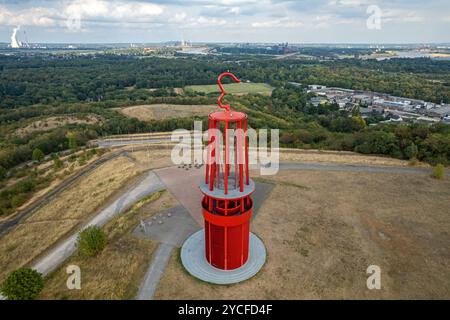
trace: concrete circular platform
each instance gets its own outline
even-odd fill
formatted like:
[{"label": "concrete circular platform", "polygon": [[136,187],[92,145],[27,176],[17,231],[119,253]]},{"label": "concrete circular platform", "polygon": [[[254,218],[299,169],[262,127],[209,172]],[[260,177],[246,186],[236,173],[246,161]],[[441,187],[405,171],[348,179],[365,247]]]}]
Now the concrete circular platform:
[{"label": "concrete circular platform", "polygon": [[182,264],[189,273],[195,277],[206,282],[217,284],[231,284],[241,282],[250,278],[257,274],[264,264],[266,259],[266,252],[264,244],[257,236],[250,232],[249,245],[249,256],[247,261],[244,265],[237,269],[231,270],[221,270],[210,265],[206,259],[205,252],[205,243],[204,230],[200,230],[189,237],[184,243],[181,250],[181,256]]}]

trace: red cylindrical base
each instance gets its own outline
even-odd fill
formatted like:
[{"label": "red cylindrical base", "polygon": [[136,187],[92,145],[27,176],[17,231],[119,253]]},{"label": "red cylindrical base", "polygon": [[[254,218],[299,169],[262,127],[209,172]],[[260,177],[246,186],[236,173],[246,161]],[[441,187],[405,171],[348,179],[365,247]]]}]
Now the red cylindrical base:
[{"label": "red cylindrical base", "polygon": [[203,208],[203,213],[205,220],[205,248],[207,261],[214,267],[225,270],[229,270],[238,268],[245,264],[248,258],[249,244],[249,232],[250,220],[252,212],[252,205],[246,212],[235,215],[225,216],[214,214]]}]

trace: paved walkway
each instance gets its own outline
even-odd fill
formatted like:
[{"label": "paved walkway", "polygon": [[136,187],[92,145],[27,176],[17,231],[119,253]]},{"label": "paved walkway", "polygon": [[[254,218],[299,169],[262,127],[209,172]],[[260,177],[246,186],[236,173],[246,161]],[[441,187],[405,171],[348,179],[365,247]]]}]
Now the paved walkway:
[{"label": "paved walkway", "polygon": [[250,232],[249,243],[249,254],[247,262],[239,268],[231,270],[223,270],[213,267],[207,260],[205,254],[205,234],[204,230],[200,230],[187,239],[182,248],[181,253],[181,258],[184,268],[193,276],[203,281],[215,284],[227,285],[244,281],[251,278],[259,272],[263,266],[266,260],[266,250],[262,241],[254,234]]},{"label": "paved walkway", "polygon": [[160,280],[163,274],[169,260],[174,247],[172,244],[162,243],[159,246],[153,256],[152,261],[146,274],[143,282],[141,286],[137,295],[136,300],[152,300],[157,287]]},{"label": "paved walkway", "polygon": [[201,204],[202,194],[199,187],[202,178],[204,180],[205,169],[204,165],[197,169],[194,165],[190,168],[180,168],[176,166],[172,166],[155,170],[155,172],[161,180],[180,203],[182,205],[187,209],[193,218],[199,225],[203,225],[203,220]]},{"label": "paved walkway", "polygon": [[87,223],[78,231],[58,245],[34,264],[33,268],[44,275],[48,274],[54,270],[66,260],[70,256],[76,251],[76,241],[79,231],[94,225],[101,227],[118,214],[124,211],[130,207],[135,203],[151,193],[164,189],[164,186],[159,179],[153,172],[148,172],[141,181],[111,204],[100,212],[100,213]]}]

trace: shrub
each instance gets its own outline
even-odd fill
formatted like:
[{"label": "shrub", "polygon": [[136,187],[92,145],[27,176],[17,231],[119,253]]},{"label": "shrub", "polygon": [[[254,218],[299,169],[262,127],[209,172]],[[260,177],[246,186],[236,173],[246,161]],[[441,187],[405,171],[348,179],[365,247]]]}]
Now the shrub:
[{"label": "shrub", "polygon": [[437,164],[433,169],[432,173],[432,177],[436,179],[443,179],[444,177],[445,168],[444,167],[442,164]]},{"label": "shrub", "polygon": [[414,157],[412,158],[408,161],[408,165],[411,166],[415,166],[419,163],[418,162],[417,158]]},{"label": "shrub", "polygon": [[55,170],[57,170],[63,167],[64,165],[63,161],[58,157],[57,156],[53,158],[53,161]]},{"label": "shrub", "polygon": [[38,272],[32,269],[26,268],[21,268],[10,273],[4,282],[1,289],[2,294],[9,300],[32,300],[36,298],[44,287],[44,281],[42,275]]},{"label": "shrub", "polygon": [[89,256],[94,256],[103,250],[106,245],[107,241],[106,235],[104,233],[99,227],[95,226],[91,226],[80,232],[77,240],[77,244],[78,248],[84,255]]},{"label": "shrub", "polygon": [[20,194],[18,195],[14,195],[11,199],[11,206],[15,208],[19,207],[26,202],[27,198],[28,197],[24,194]]},{"label": "shrub", "polygon": [[87,159],[86,155],[82,155],[78,160],[78,165],[81,166],[85,165],[87,161]]},{"label": "shrub", "polygon": [[34,148],[32,155],[32,159],[33,161],[37,161],[39,162],[44,158],[44,154],[40,149],[36,148],[35,150]]}]

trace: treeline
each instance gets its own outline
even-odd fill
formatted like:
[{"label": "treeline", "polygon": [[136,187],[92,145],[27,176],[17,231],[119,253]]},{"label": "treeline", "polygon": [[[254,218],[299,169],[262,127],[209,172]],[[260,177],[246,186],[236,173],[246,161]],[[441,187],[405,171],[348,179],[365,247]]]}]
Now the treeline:
[{"label": "treeline", "polygon": [[350,133],[342,133],[332,132],[322,127],[316,123],[311,123],[306,127],[301,129],[289,130],[283,131],[280,138],[280,144],[285,147],[304,148],[325,149],[349,151],[354,151],[365,154],[385,155],[401,159],[417,160],[426,162],[432,164],[439,164],[450,165],[450,136],[449,127],[445,125],[436,125],[429,127],[422,126],[390,125],[383,125],[375,127],[368,127],[361,130]]},{"label": "treeline", "polygon": [[[320,62],[296,60],[276,60],[264,58],[237,56],[171,59],[153,57],[144,59],[130,56],[99,55],[70,58],[51,56],[44,59],[38,56],[23,57],[5,56],[0,57],[0,108],[14,108],[39,104],[53,105],[68,103],[99,101],[109,103],[120,101],[145,101],[152,98],[171,97],[177,96],[172,88],[181,88],[187,85],[216,83],[217,75],[226,70],[233,72],[243,80],[268,83],[278,87],[290,81],[311,84],[315,83],[346,88],[377,91],[402,96],[436,102],[450,102],[450,94],[449,81],[450,61],[433,61],[429,59],[395,59],[384,61],[341,60]],[[432,82],[429,78],[441,80]]]},{"label": "treeline", "polygon": [[70,136],[72,134],[78,146],[84,145],[88,141],[97,137],[98,135],[96,130],[88,128],[83,129],[78,124],[73,132],[69,127],[63,128],[58,128],[46,133],[39,132],[31,133],[24,137],[17,137],[11,140],[7,147],[0,149],[0,170],[4,171],[24,162],[32,160],[33,150],[40,150],[45,155],[69,149]]},{"label": "treeline", "polygon": [[138,59],[131,57],[102,55],[102,56],[89,56],[72,59],[54,57],[50,59],[42,59],[42,57],[0,57],[0,101],[0,108],[12,108],[20,106],[39,104],[72,103],[80,102],[99,101],[107,99],[115,100],[119,94],[122,98],[138,98],[155,97],[165,95],[163,91],[135,91],[126,89],[170,88],[183,87],[187,85],[212,83],[224,66],[196,60],[155,58],[149,59]]},{"label": "treeline", "polygon": [[[0,116],[0,123],[2,127],[0,131],[0,180],[8,169],[32,159],[33,151],[37,149],[41,151],[46,155],[72,148],[69,137],[75,139],[75,146],[83,146],[90,140],[102,136],[118,134],[125,134],[166,131],[171,131],[178,128],[193,129],[193,120],[206,121],[206,117],[197,117],[157,120],[144,122],[134,118],[129,118],[117,111],[109,108],[99,107],[98,102],[89,104],[68,104],[57,107],[43,106],[24,107],[8,111]],[[69,124],[44,131],[36,131],[21,135],[15,134],[15,130],[27,123],[27,119],[33,121],[50,116],[74,115],[97,115],[101,122],[93,124]]]}]

